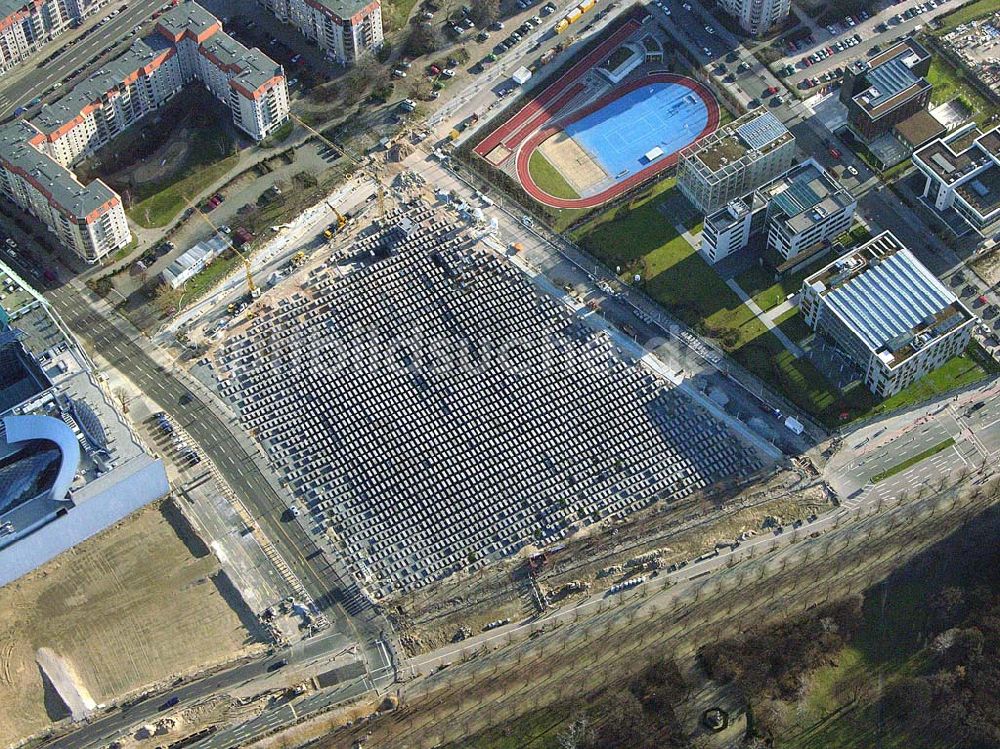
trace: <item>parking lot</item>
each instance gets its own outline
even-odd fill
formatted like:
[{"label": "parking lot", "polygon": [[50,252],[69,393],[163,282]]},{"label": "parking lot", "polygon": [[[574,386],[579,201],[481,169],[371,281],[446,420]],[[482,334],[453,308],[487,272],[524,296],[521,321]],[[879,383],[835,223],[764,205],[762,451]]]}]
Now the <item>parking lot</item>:
[{"label": "parking lot", "polygon": [[848,63],[855,59],[869,56],[889,47],[898,38],[921,28],[929,19],[953,10],[962,4],[962,0],[908,0],[887,4],[872,14],[863,12],[853,17],[847,16],[837,23],[822,27],[818,26],[790,46],[785,46],[786,55],[772,67],[785,78],[785,83],[792,89],[813,94],[814,90],[839,79]]}]

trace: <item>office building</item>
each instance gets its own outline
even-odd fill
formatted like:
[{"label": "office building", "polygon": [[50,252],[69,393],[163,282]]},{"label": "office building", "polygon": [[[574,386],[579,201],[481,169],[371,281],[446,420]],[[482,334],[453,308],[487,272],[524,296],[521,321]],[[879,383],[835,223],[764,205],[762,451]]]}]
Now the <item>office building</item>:
[{"label": "office building", "polygon": [[755,191],[741,198],[735,198],[718,210],[705,217],[699,251],[709,263],[714,264],[747,247],[750,243],[752,238],[761,234],[764,227],[767,206]]},{"label": "office building", "polygon": [[856,199],[814,160],[809,159],[758,191],[763,201],[767,203],[767,246],[787,261],[820,243],[831,241],[850,229],[857,203]]},{"label": "office building", "polygon": [[234,124],[256,141],[265,138],[288,119],[287,87],[282,67],[255,49],[248,49],[222,31],[220,21],[194,2],[183,2],[159,18],[154,35],[135,41],[126,53],[112,61],[54,103],[45,106],[30,122],[16,121],[0,128],[0,189],[11,200],[43,221],[61,242],[87,262],[94,263],[129,244],[131,239],[120,197],[99,179],[83,186],[69,169],[73,164],[109,143],[113,138],[167,102],[188,82],[200,82],[228,108]]},{"label": "office building", "polygon": [[383,44],[383,32],[381,8],[379,0],[257,0],[281,21],[291,25],[326,53],[327,58],[342,65],[351,65],[358,61],[364,54],[378,50]]},{"label": "office building", "polygon": [[712,264],[746,247],[754,236],[763,235],[767,239],[762,244],[779,256],[783,263],[830,242],[850,228],[857,203],[853,196],[814,160],[809,159],[749,195],[735,200],[706,217],[699,251]]},{"label": "office building", "polygon": [[753,36],[761,36],[783,21],[790,14],[790,0],[720,0],[721,7],[729,14],[738,20],[742,29]]},{"label": "office building", "polygon": [[803,281],[800,305],[803,318],[813,330],[826,334],[861,369],[864,381],[876,396],[883,398],[893,395],[964,351],[968,344],[976,317],[889,232],[884,232],[850,253],[837,259]]},{"label": "office building", "polygon": [[744,196],[788,170],[792,164],[795,148],[794,137],[774,115],[768,112],[751,112],[680,151],[677,175],[677,186],[702,213],[710,214],[737,198]]},{"label": "office building", "polygon": [[170,491],[162,460],[153,458],[119,411],[93,365],[48,306],[45,299],[0,262],[0,287],[4,294],[0,310],[0,586],[18,578]]},{"label": "office building", "polygon": [[909,38],[870,58],[858,60],[846,67],[839,99],[847,108],[847,118],[850,129],[866,143],[889,133],[896,126],[927,107],[930,101],[932,85],[926,80],[932,58],[928,51],[914,39]]},{"label": "office building", "polygon": [[1000,230],[1000,130],[996,129],[983,133],[971,123],[942,139],[937,140],[915,152],[911,161],[925,178],[922,198],[944,215],[954,211],[961,220],[957,225],[967,227],[984,237],[995,236]]}]

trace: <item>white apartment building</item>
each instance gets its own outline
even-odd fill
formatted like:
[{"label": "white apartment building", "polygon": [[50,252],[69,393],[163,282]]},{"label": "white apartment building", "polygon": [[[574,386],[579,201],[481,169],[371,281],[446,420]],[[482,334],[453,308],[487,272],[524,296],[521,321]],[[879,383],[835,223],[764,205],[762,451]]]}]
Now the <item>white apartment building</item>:
[{"label": "white apartment building", "polygon": [[964,351],[968,345],[976,318],[892,233],[884,232],[854,251],[837,259],[804,281],[800,305],[805,322],[814,330],[828,335],[862,370],[864,381],[876,396],[883,398],[893,395]]},{"label": "white apartment building", "polygon": [[281,21],[291,25],[326,53],[329,59],[343,65],[352,65],[365,54],[380,49],[384,40],[381,9],[379,0],[257,0]]},{"label": "white apartment building", "polygon": [[766,234],[766,247],[786,261],[834,239],[850,228],[857,204],[856,199],[813,159],[808,159],[749,195],[734,200],[706,218],[699,250],[708,262],[715,263],[748,246],[752,237],[761,233]]},{"label": "white apartment building", "polygon": [[255,49],[248,49],[224,33],[219,21],[198,4],[189,1],[181,3],[160,18],[154,35],[135,42],[124,55],[110,62],[55,103],[44,107],[31,122],[16,122],[0,130],[0,189],[17,204],[40,219],[85,261],[93,263],[127,245],[131,240],[120,198],[99,179],[84,188],[69,169],[72,164],[97,150],[140,119],[165,103],[188,82],[199,81],[229,108],[234,123],[256,141],[265,138],[289,118],[287,88],[282,67]]},{"label": "white apartment building", "polygon": [[983,133],[972,123],[917,150],[911,160],[925,178],[922,197],[938,211],[944,213],[954,210],[966,225],[981,236],[989,238],[1000,233],[1000,128]]},{"label": "white apartment building", "polygon": [[771,112],[750,112],[685,148],[680,152],[677,170],[677,185],[689,200],[704,214],[711,214],[735,199],[746,195],[785,172],[791,167],[795,151],[794,137]]},{"label": "white apartment building", "polygon": [[99,0],[0,0],[0,72],[11,69],[23,59],[97,8]]},{"label": "white apartment building", "polygon": [[738,19],[741,27],[750,34],[754,36],[761,36],[785,19],[790,14],[790,0],[721,0],[720,5],[728,14]]}]

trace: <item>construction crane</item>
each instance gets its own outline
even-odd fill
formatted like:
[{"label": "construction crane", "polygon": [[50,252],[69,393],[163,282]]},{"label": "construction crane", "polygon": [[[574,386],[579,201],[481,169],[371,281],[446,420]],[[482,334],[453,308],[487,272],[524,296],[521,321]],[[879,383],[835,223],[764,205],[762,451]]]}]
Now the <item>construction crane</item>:
[{"label": "construction crane", "polygon": [[331,202],[327,200],[326,203],[335,214],[337,219],[337,230],[339,231],[343,229],[346,225],[348,221]]},{"label": "construction crane", "polygon": [[[236,252],[244,267],[247,289],[252,299],[258,298],[261,292],[254,282],[250,263],[247,257],[232,243],[230,243],[231,248]],[[220,233],[221,231],[208,216],[189,200],[184,198],[185,202],[194,212],[197,215],[209,225],[215,233]]]},{"label": "construction crane", "polygon": [[[337,145],[318,131],[294,115],[289,115],[300,125],[323,142],[328,147],[354,164],[370,179],[375,183],[377,192],[377,203],[380,218],[384,218],[386,213],[386,193],[385,188],[380,178],[373,169],[367,168],[352,154],[345,149]],[[333,208],[338,217],[338,229],[343,227],[341,220],[346,224],[346,220]]]}]

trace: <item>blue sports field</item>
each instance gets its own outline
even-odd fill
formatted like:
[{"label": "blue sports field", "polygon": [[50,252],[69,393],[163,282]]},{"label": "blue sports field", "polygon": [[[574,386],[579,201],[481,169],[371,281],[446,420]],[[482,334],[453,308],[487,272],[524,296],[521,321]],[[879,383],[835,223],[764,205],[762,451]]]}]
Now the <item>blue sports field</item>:
[{"label": "blue sports field", "polygon": [[695,140],[706,126],[709,118],[708,108],[700,96],[689,87],[679,83],[650,82],[626,93],[597,110],[566,126],[565,130],[611,177],[624,177],[649,165],[642,155],[659,146],[663,151],[662,159],[678,151]]}]

